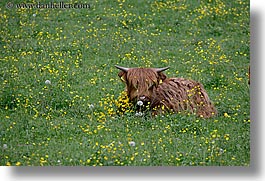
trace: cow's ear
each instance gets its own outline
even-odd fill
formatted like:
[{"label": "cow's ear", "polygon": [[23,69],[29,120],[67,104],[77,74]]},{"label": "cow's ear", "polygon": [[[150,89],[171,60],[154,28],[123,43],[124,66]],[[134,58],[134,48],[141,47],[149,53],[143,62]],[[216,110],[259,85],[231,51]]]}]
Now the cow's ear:
[{"label": "cow's ear", "polygon": [[127,73],[123,71],[120,71],[118,75],[120,77],[123,82],[127,82],[126,75]]},{"label": "cow's ear", "polygon": [[164,80],[168,77],[162,72],[160,72],[159,74],[158,72],[159,78],[159,79],[163,81]]}]

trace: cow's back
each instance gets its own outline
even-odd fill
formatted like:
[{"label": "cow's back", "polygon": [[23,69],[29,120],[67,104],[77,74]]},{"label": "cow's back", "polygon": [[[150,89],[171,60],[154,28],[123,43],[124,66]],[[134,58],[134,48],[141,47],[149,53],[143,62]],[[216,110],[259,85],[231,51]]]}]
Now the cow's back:
[{"label": "cow's back", "polygon": [[204,88],[200,83],[193,80],[182,78],[167,78],[158,86],[153,95],[151,107],[164,107],[168,110],[171,110],[175,112],[188,111],[192,112],[196,112],[199,116],[204,117],[210,117],[216,114],[217,112],[210,100]]}]

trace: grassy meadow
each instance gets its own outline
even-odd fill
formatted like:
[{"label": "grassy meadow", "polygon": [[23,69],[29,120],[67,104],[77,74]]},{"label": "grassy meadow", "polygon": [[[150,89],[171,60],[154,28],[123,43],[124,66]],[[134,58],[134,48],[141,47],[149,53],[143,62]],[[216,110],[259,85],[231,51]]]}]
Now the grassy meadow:
[{"label": "grassy meadow", "polygon": [[[150,166],[250,166],[250,97],[248,81],[248,68],[250,61],[249,0],[167,0],[154,0],[146,1],[128,0],[64,1],[69,4],[89,4],[88,8],[74,8],[70,9],[56,8],[15,8],[21,1],[14,0],[12,4],[0,1],[0,52],[0,165],[17,166]],[[183,77],[193,79],[202,83],[218,110],[218,116],[210,119],[199,118],[191,114],[166,114],[155,117],[145,116],[136,116],[123,93],[125,86],[118,77],[118,71],[113,65],[129,67],[161,67],[170,66],[169,70],[165,71],[168,77]],[[22,2],[37,5],[38,1],[27,0]],[[118,107],[124,107],[123,115],[118,111]]]}]

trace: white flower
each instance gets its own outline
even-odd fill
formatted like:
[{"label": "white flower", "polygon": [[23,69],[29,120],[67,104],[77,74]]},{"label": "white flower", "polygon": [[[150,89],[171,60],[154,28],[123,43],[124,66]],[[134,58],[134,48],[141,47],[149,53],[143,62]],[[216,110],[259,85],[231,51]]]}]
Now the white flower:
[{"label": "white flower", "polygon": [[7,144],[3,144],[3,149],[7,149],[8,148]]},{"label": "white flower", "polygon": [[93,103],[92,105],[91,103],[89,106],[90,109],[93,109],[94,107]]},{"label": "white flower", "polygon": [[138,101],[137,104],[138,106],[142,106],[143,104],[143,102],[142,101]]},{"label": "white flower", "polygon": [[141,112],[137,112],[136,111],[135,116],[141,116],[139,117],[143,116],[143,113]]},{"label": "white flower", "polygon": [[36,14],[33,14],[33,17],[36,17]]},{"label": "white flower", "polygon": [[129,145],[134,147],[135,146],[135,142],[134,141],[130,141],[129,144]]},{"label": "white flower", "polygon": [[225,151],[221,148],[220,147],[219,154],[223,154],[224,152]]},{"label": "white flower", "polygon": [[49,80],[45,80],[45,84],[48,85],[52,84],[51,83],[51,81]]}]

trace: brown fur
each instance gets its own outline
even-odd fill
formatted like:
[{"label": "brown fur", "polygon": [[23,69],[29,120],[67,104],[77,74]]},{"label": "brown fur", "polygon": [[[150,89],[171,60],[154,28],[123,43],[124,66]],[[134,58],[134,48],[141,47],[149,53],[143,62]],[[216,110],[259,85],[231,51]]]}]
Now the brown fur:
[{"label": "brown fur", "polygon": [[155,69],[149,68],[130,68],[127,72],[123,71],[120,72],[119,75],[126,84],[126,88],[128,96],[131,102],[135,102],[140,100],[147,104],[153,110],[153,114],[157,114],[165,111],[164,110],[176,112],[188,111],[192,113],[196,113],[199,117],[209,118],[217,114],[217,112],[215,108],[211,102],[205,90],[202,85],[198,82],[192,80],[181,78],[166,78],[165,74],[161,72],[157,73]]}]

